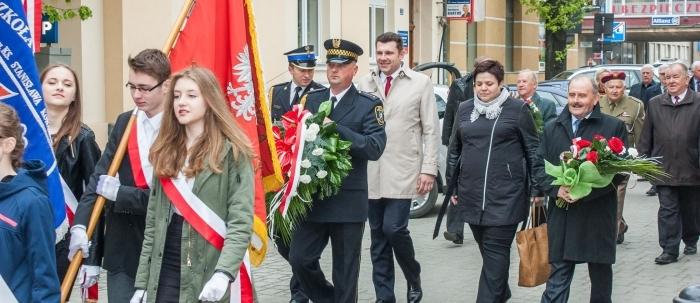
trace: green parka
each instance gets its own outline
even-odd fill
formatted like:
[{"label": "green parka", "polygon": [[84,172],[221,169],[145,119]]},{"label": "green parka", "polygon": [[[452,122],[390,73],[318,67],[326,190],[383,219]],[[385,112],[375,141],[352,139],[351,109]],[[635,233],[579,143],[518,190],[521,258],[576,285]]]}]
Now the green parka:
[{"label": "green parka", "polygon": [[[196,302],[204,286],[216,271],[222,271],[236,278],[251,238],[253,218],[254,178],[250,160],[244,157],[234,162],[230,143],[226,143],[221,164],[222,173],[218,174],[206,168],[194,177],[193,193],[198,197],[227,223],[226,235],[222,252],[216,249],[185,221],[182,228],[180,286],[179,302]],[[146,289],[148,302],[155,302],[168,224],[175,209],[165,194],[159,180],[154,180],[149,201],[145,228],[145,232],[135,284],[135,289]],[[229,302],[228,293],[220,302]]]}]

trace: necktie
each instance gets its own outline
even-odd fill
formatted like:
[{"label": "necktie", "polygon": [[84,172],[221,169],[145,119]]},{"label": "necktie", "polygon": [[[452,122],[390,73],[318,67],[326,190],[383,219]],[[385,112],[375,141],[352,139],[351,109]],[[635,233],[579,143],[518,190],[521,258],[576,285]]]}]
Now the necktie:
[{"label": "necktie", "polygon": [[678,104],[680,101],[680,97],[678,96],[673,96],[674,100],[674,104]]},{"label": "necktie", "polygon": [[332,97],[331,98],[332,105],[331,108],[331,115],[338,101],[336,97],[334,96]]},{"label": "necktie", "polygon": [[300,93],[302,89],[303,88],[298,86],[295,88],[294,97],[292,101],[291,105],[295,105],[299,103],[300,95]]},{"label": "necktie", "polygon": [[385,96],[388,96],[391,86],[391,82],[393,78],[392,76],[388,76],[386,77],[385,90]]},{"label": "necktie", "polygon": [[576,134],[578,129],[581,122],[581,120],[579,119],[577,119],[573,121],[573,126],[572,124],[573,131],[574,136]]}]

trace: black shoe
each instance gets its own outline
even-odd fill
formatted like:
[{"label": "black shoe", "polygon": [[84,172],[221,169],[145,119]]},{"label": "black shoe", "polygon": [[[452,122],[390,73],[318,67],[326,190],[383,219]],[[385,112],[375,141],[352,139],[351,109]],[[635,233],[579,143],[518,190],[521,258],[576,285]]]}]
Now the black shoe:
[{"label": "black shoe", "polygon": [[624,235],[627,231],[629,226],[627,225],[625,225],[625,226],[621,233],[618,234],[617,237],[616,243],[618,244],[622,244],[624,241]]},{"label": "black shoe", "polygon": [[696,245],[690,246],[691,245],[686,245],[683,252],[686,255],[695,255],[697,252],[697,243]]},{"label": "black shoe", "polygon": [[647,196],[653,196],[657,195],[657,193],[656,188],[652,186],[646,193]]},{"label": "black shoe", "polygon": [[423,295],[422,290],[420,286],[420,282],[419,282],[415,285],[408,284],[407,289],[407,302],[410,303],[417,303],[421,301]]},{"label": "black shoe", "polygon": [[463,236],[462,234],[447,232],[449,231],[445,231],[443,234],[445,239],[451,241],[456,244],[463,244]]},{"label": "black shoe", "polygon": [[661,265],[669,264],[672,263],[677,262],[677,256],[674,256],[665,252],[663,253],[655,259],[655,263]]}]

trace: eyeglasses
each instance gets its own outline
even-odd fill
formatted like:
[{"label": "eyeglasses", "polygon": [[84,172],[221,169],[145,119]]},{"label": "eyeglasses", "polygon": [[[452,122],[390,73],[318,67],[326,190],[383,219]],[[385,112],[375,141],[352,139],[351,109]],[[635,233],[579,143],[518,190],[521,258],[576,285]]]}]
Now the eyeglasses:
[{"label": "eyeglasses", "polygon": [[130,83],[126,83],[125,86],[127,88],[133,93],[136,90],[143,94],[146,93],[151,92],[160,86],[165,81],[162,81],[150,88],[140,87],[141,86],[136,86]]}]

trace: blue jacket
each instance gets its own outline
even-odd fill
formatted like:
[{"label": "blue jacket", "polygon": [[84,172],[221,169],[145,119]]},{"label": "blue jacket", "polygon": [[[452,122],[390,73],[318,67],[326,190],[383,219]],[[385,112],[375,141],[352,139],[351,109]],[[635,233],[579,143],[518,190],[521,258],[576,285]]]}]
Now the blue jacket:
[{"label": "blue jacket", "polygon": [[56,270],[55,249],[55,232],[53,228],[53,215],[51,205],[48,199],[44,166],[40,160],[26,162],[13,179],[8,182],[0,182],[0,274],[14,294],[18,302],[60,302],[60,287]]}]

